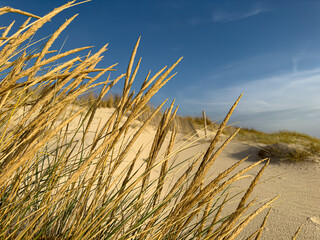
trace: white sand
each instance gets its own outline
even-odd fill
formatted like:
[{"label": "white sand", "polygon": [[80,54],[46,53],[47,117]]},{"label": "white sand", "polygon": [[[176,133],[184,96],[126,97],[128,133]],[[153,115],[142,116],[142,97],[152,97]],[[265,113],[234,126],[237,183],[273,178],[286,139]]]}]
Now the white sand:
[{"label": "white sand", "polygon": [[[298,239],[320,239],[320,164],[312,163],[299,163],[293,164],[283,163],[279,164],[271,162],[265,171],[261,180],[263,183],[258,185],[252,194],[251,199],[258,196],[258,203],[255,207],[260,206],[259,200],[263,202],[281,194],[281,198],[274,204],[265,230],[262,239],[291,239],[298,227],[302,224],[304,225],[299,235]],[[259,160],[257,153],[259,145],[251,146],[248,144],[233,141],[229,145],[216,161],[213,166],[212,170],[208,176],[212,177],[246,156],[251,155],[249,159],[242,166],[247,166],[254,161]],[[141,157],[146,157],[151,146],[156,129],[150,125],[139,138],[132,150],[127,157],[125,162],[127,166],[135,155],[142,144],[145,148]],[[102,124],[106,121],[112,112],[112,109],[98,109],[97,113],[90,130],[92,132],[87,136],[86,143],[89,144],[94,136],[94,132],[100,120]],[[184,151],[179,154],[178,162],[186,159],[206,149],[209,144],[209,140],[201,140],[198,144]],[[240,239],[247,236],[258,228],[264,218],[266,210],[249,225],[239,238]],[[250,179],[245,179],[233,185],[235,190],[245,190],[252,178]],[[237,203],[235,200],[235,204],[228,204],[224,211],[226,213],[232,211]],[[179,167],[179,171],[173,175],[176,179],[182,171],[186,167]],[[159,167],[153,171],[152,177],[157,177],[159,173]],[[260,168],[259,167],[252,170],[249,174],[255,175]],[[179,145],[184,137],[179,134],[177,144]],[[163,146],[167,146],[169,140],[168,136]],[[73,124],[79,123],[76,118]],[[142,123],[136,122],[137,127]],[[199,135],[204,135],[200,130]],[[131,132],[134,132],[134,127]]]},{"label": "white sand", "polygon": [[[298,227],[303,224],[302,230],[299,235],[298,239],[320,239],[320,164],[314,163],[270,163],[260,181],[264,183],[258,185],[252,194],[252,198],[258,196],[258,201],[265,201],[274,197],[274,196],[281,195],[276,204],[274,204],[268,220],[267,226],[263,234],[262,239],[291,239]],[[255,161],[259,160],[257,153],[260,147],[258,144],[254,146],[241,142],[232,141],[229,145],[216,161],[209,176],[217,174],[241,159],[249,155],[250,157],[242,166],[246,166]],[[145,154],[147,154],[151,144],[155,131],[155,127],[148,127],[133,149],[137,150],[140,144],[146,146]],[[206,149],[209,144],[209,140],[205,141],[201,139],[200,144],[180,153],[177,161],[181,161]],[[239,239],[253,232],[261,223],[265,215],[266,210],[249,225],[239,238]],[[246,189],[251,179],[238,182],[235,186],[241,190]],[[96,120],[103,115],[106,116],[105,109],[99,109]],[[253,175],[258,172],[259,168],[255,168],[249,173]],[[224,210],[233,211],[231,204]],[[182,135],[178,136],[179,143],[177,145],[181,144]],[[132,152],[128,158],[132,159],[134,154]],[[199,131],[198,135],[203,136],[203,132]],[[165,147],[168,142],[168,137],[164,145]],[[176,176],[180,175],[177,172]]]},{"label": "white sand", "polygon": [[[269,199],[277,195],[282,195],[273,207],[268,219],[267,226],[263,234],[262,239],[291,239],[298,227],[302,224],[304,224],[300,233],[298,239],[320,239],[320,165],[317,163],[270,163],[260,180],[265,182],[256,187],[252,195],[254,197],[258,196],[260,200],[264,200]],[[215,166],[216,169],[223,169],[251,153],[251,157],[248,160],[247,164],[258,159],[257,152],[257,146],[252,146],[239,142],[232,142],[221,155]],[[262,214],[247,227],[247,230],[255,229],[262,221],[264,214]],[[244,230],[243,235],[249,232]],[[246,187],[240,185],[239,187]]]}]

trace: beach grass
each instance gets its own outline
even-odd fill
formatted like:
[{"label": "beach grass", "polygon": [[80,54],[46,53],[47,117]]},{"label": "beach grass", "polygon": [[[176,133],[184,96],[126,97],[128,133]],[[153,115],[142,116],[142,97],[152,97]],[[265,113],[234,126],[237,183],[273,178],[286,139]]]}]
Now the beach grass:
[{"label": "beach grass", "polygon": [[252,143],[260,143],[268,145],[260,151],[260,155],[266,157],[276,158],[282,160],[287,160],[293,162],[306,161],[304,160],[318,158],[320,151],[320,139],[305,134],[292,131],[287,131],[283,130],[272,133],[267,133],[255,130],[256,129],[250,129],[243,128],[239,132],[237,139],[241,141],[244,141]]},{"label": "beach grass", "polygon": [[[274,203],[277,197],[266,201],[252,212],[246,210],[256,202],[248,199],[270,161],[263,159],[234,172],[246,159],[242,159],[215,176],[209,176],[209,171],[219,155],[238,132],[233,133],[218,147],[222,132],[241,97],[238,98],[221,124],[206,151],[172,165],[173,160],[183,149],[175,147],[176,132],[174,122],[178,108],[174,106],[174,101],[165,109],[153,139],[147,158],[141,161],[142,147],[131,159],[128,154],[153,118],[163,106],[165,101],[154,110],[148,119],[137,127],[135,122],[145,109],[153,95],[174,76],[173,70],[181,59],[153,74],[149,72],[137,93],[131,89],[142,59],[135,61],[140,38],[136,43],[129,61],[127,72],[113,77],[116,64],[105,68],[96,68],[106,50],[106,45],[93,54],[85,47],[52,54],[51,46],[58,36],[73,20],[77,15],[70,18],[53,33],[37,52],[32,51],[30,41],[35,33],[47,22],[62,11],[79,3],[71,1],[41,17],[9,7],[0,8],[0,15],[9,13],[22,14],[28,17],[21,27],[9,35],[9,31],[14,23],[2,29],[0,48],[0,70],[2,77],[0,84],[0,225],[0,239],[235,239],[251,220]],[[233,212],[223,215],[221,210],[233,197],[227,193],[230,185],[247,177],[246,172],[261,167],[243,194]],[[123,91],[117,102],[105,102],[114,108],[113,113],[99,126],[92,125],[99,106],[115,84],[119,84],[123,80]],[[77,104],[81,96],[97,90],[99,95],[90,97],[90,104]],[[265,225],[261,224],[261,228],[252,230],[252,237],[260,237]],[[188,167],[180,173],[176,172],[183,164]],[[170,183],[171,176],[178,174],[178,178]],[[153,177],[157,166],[160,170],[156,178]],[[85,57],[74,56],[80,53]],[[165,153],[159,154],[163,148]],[[130,132],[133,125],[135,130]]]},{"label": "beach grass", "polygon": [[[102,98],[97,106],[97,108],[116,108],[120,102],[121,97],[120,94],[114,94],[110,93]],[[91,92],[81,96],[76,100],[75,104],[79,105],[80,106],[85,106],[85,105],[89,106],[93,104],[98,98],[99,97],[99,93],[95,93]]]}]

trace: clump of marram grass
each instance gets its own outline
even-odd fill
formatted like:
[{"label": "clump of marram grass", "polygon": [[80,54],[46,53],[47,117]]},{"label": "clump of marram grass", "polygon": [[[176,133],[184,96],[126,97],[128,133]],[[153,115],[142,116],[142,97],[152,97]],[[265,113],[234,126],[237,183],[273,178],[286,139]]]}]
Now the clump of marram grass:
[{"label": "clump of marram grass", "polygon": [[[195,124],[199,126],[203,126],[204,125],[204,121],[203,117],[193,117],[187,116],[189,117],[184,117],[187,119],[191,121]],[[216,124],[208,117],[206,117],[206,122],[208,126]]]},{"label": "clump of marram grass", "polygon": [[[98,106],[97,104],[97,108],[112,108],[117,107],[120,102],[121,96],[118,94],[113,94],[111,93],[106,96],[105,96],[100,100]],[[79,97],[75,103],[76,104],[80,106],[84,106],[85,105],[89,106],[91,105],[98,99],[99,95],[98,93],[96,94],[92,92],[90,92],[88,93],[83,95]]]},{"label": "clump of marram grass", "polygon": [[286,161],[297,162],[304,161],[319,162],[320,160],[319,156],[320,152],[320,139],[313,137],[309,136],[309,135],[291,131],[279,131],[272,133],[267,133],[255,130],[256,129],[247,129],[245,128],[240,130],[237,139],[241,141],[245,141],[253,143],[257,143],[268,144],[264,147],[258,152],[261,157],[266,157],[270,158],[275,161]]},{"label": "clump of marram grass", "polygon": [[262,157],[267,157],[271,158],[272,161],[287,161],[296,162],[305,161],[309,159],[310,161],[317,160],[310,157],[312,157],[312,156],[310,152],[309,152],[304,148],[300,145],[287,144],[283,143],[277,143],[269,145],[268,145],[264,147],[259,150],[258,155]]},{"label": "clump of marram grass", "polygon": [[[174,147],[176,130],[169,132],[177,111],[173,103],[165,110],[153,141],[149,155],[145,161],[140,161],[140,150],[133,159],[128,159],[128,154],[145,128],[162,107],[164,102],[130,135],[130,127],[143,111],[150,98],[175,75],[169,75],[181,59],[168,68],[163,68],[152,76],[150,71],[136,95],[131,89],[142,59],[133,67],[139,40],[135,46],[128,65],[127,72],[113,79],[109,75],[106,80],[97,82],[104,74],[113,70],[115,65],[101,69],[95,68],[107,46],[93,54],[89,53],[84,57],[76,57],[55,66],[43,74],[45,67],[66,56],[88,49],[84,47],[57,54],[51,57],[46,57],[52,44],[59,35],[76,16],[69,19],[54,33],[38,52],[29,51],[28,41],[46,22],[63,10],[77,4],[73,1],[55,9],[48,14],[32,22],[30,17],[13,35],[7,35],[12,25],[3,29],[0,56],[0,72],[4,77],[0,83],[0,217],[0,239],[198,239],[234,239],[254,217],[273,203],[277,197],[271,200],[245,216],[247,209],[254,204],[254,200],[247,203],[248,198],[268,163],[263,159],[229,176],[245,159],[239,161],[211,180],[207,173],[221,152],[237,133],[232,134],[220,147],[216,146],[225,127],[240,98],[235,103],[220,126],[208,149],[201,155],[191,156],[188,160],[189,167],[170,185],[168,181],[172,172],[183,163],[171,164],[178,152]],[[99,103],[112,87],[124,77],[123,92],[116,109],[107,120],[95,128],[92,142],[88,143],[87,135],[92,134],[92,125]],[[229,185],[244,178],[244,173],[264,162],[262,168],[252,181],[239,203],[235,211],[228,215],[221,215],[222,209],[230,199],[225,193]],[[90,106],[80,107],[74,104],[81,95],[91,91],[101,86],[99,95]],[[15,12],[34,17],[34,15],[7,7],[0,9],[0,14]],[[253,230],[253,236],[260,237],[266,222],[259,229]],[[160,167],[159,175],[155,179],[150,176],[156,167]],[[169,145],[164,146],[164,140],[169,133],[170,137]],[[70,122],[77,121],[76,129],[71,129]],[[161,155],[160,150],[166,147],[165,154]],[[34,64],[27,64],[32,59]],[[204,184],[205,179],[210,181]]]},{"label": "clump of marram grass", "polygon": [[[182,120],[187,121],[194,125],[195,128],[198,129],[204,129],[204,119],[203,117],[199,117],[185,116],[187,117],[182,117]],[[216,132],[220,125],[217,121],[213,121],[208,117],[206,115],[206,128],[210,130],[211,131]],[[226,125],[222,132],[222,133],[226,135],[231,135],[237,131],[238,129],[239,128],[231,125]]]}]

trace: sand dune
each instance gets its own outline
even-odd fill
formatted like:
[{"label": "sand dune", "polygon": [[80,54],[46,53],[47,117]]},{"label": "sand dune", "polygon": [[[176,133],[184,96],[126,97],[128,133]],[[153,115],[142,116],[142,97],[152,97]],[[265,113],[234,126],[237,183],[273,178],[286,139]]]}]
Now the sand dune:
[{"label": "sand dune", "polygon": [[[298,227],[303,223],[303,226],[298,239],[320,239],[320,197],[319,193],[320,185],[320,164],[307,162],[303,163],[280,163],[274,162],[269,165],[264,173],[259,185],[255,189],[251,198],[258,197],[256,205],[252,209],[261,205],[263,201],[270,199],[275,196],[281,195],[276,204],[274,204],[271,213],[269,217],[267,226],[263,234],[262,239],[291,239]],[[213,166],[209,175],[210,177],[216,175],[244,157],[250,156],[242,167],[246,167],[251,163],[260,159],[257,154],[259,150],[264,145],[258,144],[250,144],[242,142],[233,141],[229,145],[218,158]],[[179,133],[176,143],[176,150],[182,150],[178,155],[176,162],[183,161],[205,150],[208,146],[210,142],[210,136],[204,139],[204,132],[197,129],[197,137],[188,138],[188,136]],[[139,148],[143,146],[143,152],[140,159],[146,158],[151,146],[153,138],[156,132],[156,128],[152,126],[148,126],[137,142],[127,156],[122,168],[127,167],[136,154]],[[90,130],[86,140],[88,144],[93,140],[95,130],[100,122],[100,126],[106,121],[113,111],[113,109],[98,109]],[[241,233],[239,240],[253,232],[252,229],[257,229],[263,220],[265,214],[261,214]],[[251,179],[244,179],[231,186],[231,193],[235,193],[247,188]],[[225,213],[232,212],[238,202],[239,197],[225,207]],[[171,178],[177,179],[180,172],[188,166],[188,161],[172,174]],[[136,120],[132,131],[127,134],[129,138],[142,123]],[[158,177],[160,169],[156,167],[151,174],[151,178],[155,179]],[[254,169],[248,173],[253,176],[258,172],[258,169]],[[163,146],[168,145],[169,139],[168,135]],[[78,120],[77,118],[73,122],[75,128]],[[160,153],[159,161],[162,158]],[[212,138],[214,133],[210,133]]]}]

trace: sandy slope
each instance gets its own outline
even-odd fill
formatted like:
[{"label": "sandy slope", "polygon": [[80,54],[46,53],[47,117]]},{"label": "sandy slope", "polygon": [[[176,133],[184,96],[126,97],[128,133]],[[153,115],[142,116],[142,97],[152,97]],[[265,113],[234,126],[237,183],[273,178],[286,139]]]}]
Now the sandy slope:
[{"label": "sandy slope", "polygon": [[[269,217],[267,227],[263,235],[262,239],[290,239],[300,225],[304,225],[299,235],[298,239],[320,239],[320,165],[309,163],[298,163],[294,164],[286,163],[270,163],[260,180],[265,182],[257,186],[253,193],[253,197],[258,196],[260,200],[269,199],[277,195],[281,195],[279,201],[274,205]],[[214,168],[218,171],[223,169],[238,160],[250,154],[248,162],[258,160],[257,153],[258,146],[252,146],[239,142],[232,142],[221,155]],[[248,225],[249,229],[261,223],[263,215],[260,215],[252,224]],[[242,183],[238,185],[239,189],[244,187],[246,183]],[[244,230],[244,235],[247,233]]]},{"label": "sandy slope", "polygon": [[[285,163],[271,163],[266,170],[261,180],[263,183],[257,186],[252,195],[252,199],[258,195],[258,206],[262,204],[259,201],[265,201],[272,198],[277,195],[281,195],[281,197],[274,206],[269,217],[267,228],[264,231],[262,239],[291,239],[298,227],[302,224],[304,225],[298,239],[320,239],[320,164],[304,163],[291,164]],[[257,153],[259,145],[253,146],[245,143],[233,141],[225,150],[216,161],[213,166],[209,176],[214,176],[225,169],[246,156],[251,155],[249,159],[244,163],[242,167],[248,166],[251,162],[259,159]],[[149,126],[139,138],[137,143],[127,156],[125,163],[123,167],[127,166],[133,158],[141,145],[145,147],[141,159],[146,158],[151,145],[156,129],[155,127]],[[177,162],[185,160],[206,149],[209,144],[209,139],[202,139],[196,144],[186,141],[186,136],[178,135],[177,146],[181,144],[191,144],[188,149],[180,153]],[[91,133],[87,136],[86,141],[89,144],[94,136],[94,132],[100,120],[102,125],[108,118],[113,111],[110,109],[98,109],[96,116],[90,129]],[[241,239],[254,231],[261,223],[266,212],[263,212],[254,222],[249,225],[239,238]],[[245,179],[232,186],[232,190],[238,191],[246,189],[251,179]],[[182,166],[172,176],[175,180],[182,171],[190,164],[187,162]],[[233,211],[237,200],[225,207],[225,213]],[[152,178],[156,178],[159,173],[159,167],[152,172]],[[255,168],[249,174],[254,175],[258,172],[259,168]],[[169,135],[163,145],[166,146],[169,140]],[[75,127],[79,119],[76,119],[73,123]],[[203,132],[199,131],[198,135],[203,137]],[[136,122],[136,127],[142,123]],[[136,129],[132,128],[132,134]]]},{"label": "sandy slope", "polygon": [[[281,196],[274,205],[268,219],[267,226],[263,234],[262,239],[291,239],[295,233],[299,226],[303,224],[303,227],[299,235],[298,239],[320,239],[320,163],[270,163],[260,180],[261,184],[256,187],[252,194],[251,199],[258,197],[257,205],[250,209],[252,211],[258,206],[262,205],[265,201],[279,195]],[[258,144],[250,145],[246,143],[233,141],[226,148],[213,165],[211,172],[207,175],[211,177],[221,172],[239,160],[250,155],[249,159],[243,164],[243,167],[247,166],[253,162],[259,160],[257,153],[261,145]],[[238,239],[244,239],[250,235],[253,231],[259,227],[262,222],[266,212],[263,212],[251,223],[245,229]],[[232,192],[235,193],[241,190],[245,190],[250,183],[251,179],[245,179],[232,185]],[[201,139],[202,144],[192,149],[193,154],[206,148],[210,144],[208,139],[206,143]],[[238,202],[236,200],[225,208],[225,214],[234,210]],[[192,152],[181,153],[180,160],[185,158]],[[256,168],[249,172],[252,176],[258,172],[259,168]]]}]

